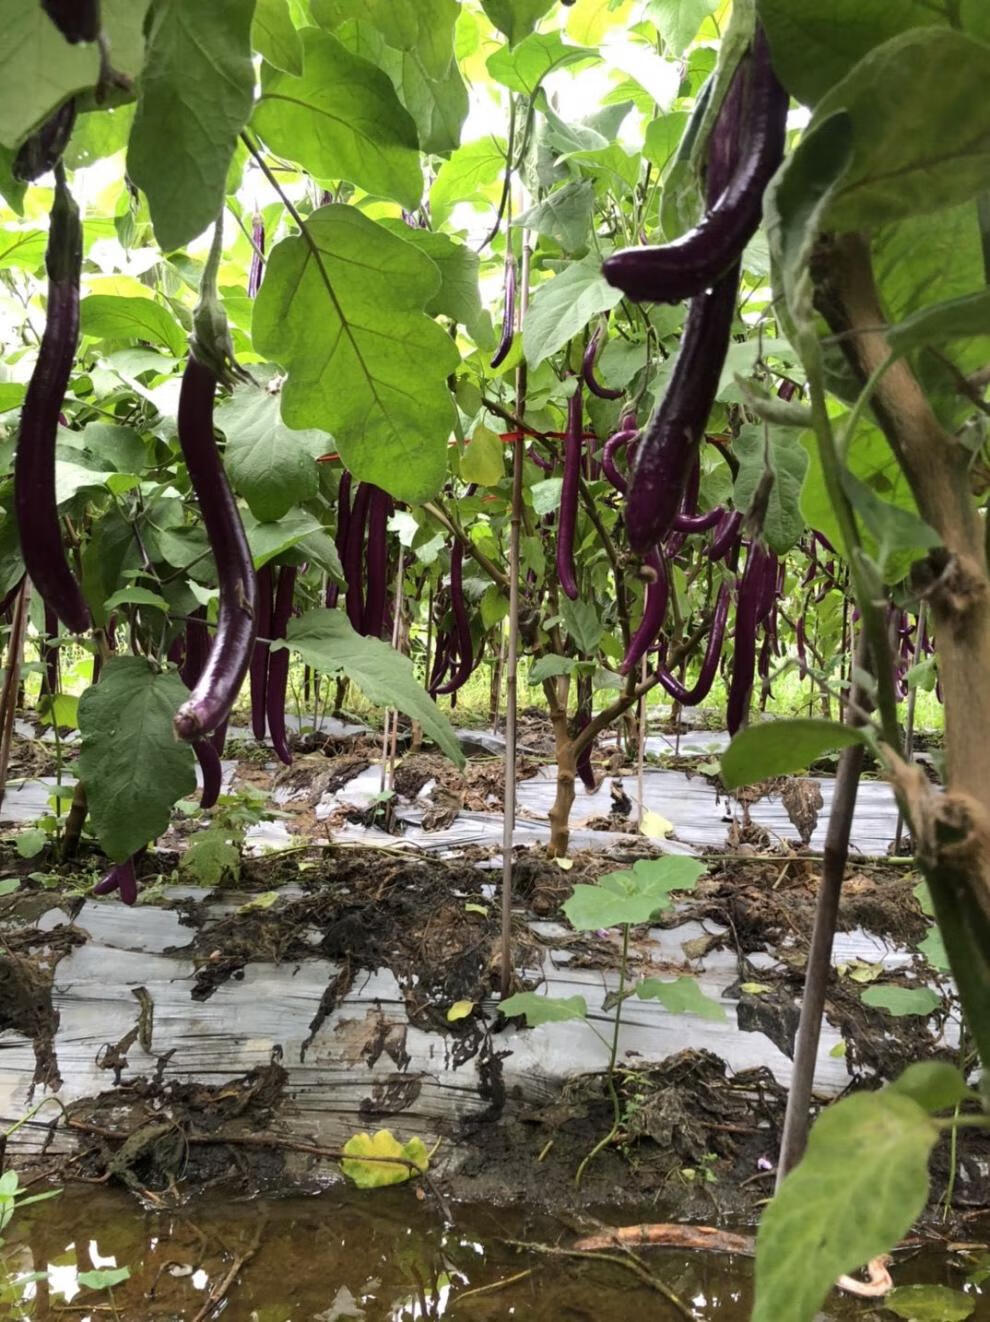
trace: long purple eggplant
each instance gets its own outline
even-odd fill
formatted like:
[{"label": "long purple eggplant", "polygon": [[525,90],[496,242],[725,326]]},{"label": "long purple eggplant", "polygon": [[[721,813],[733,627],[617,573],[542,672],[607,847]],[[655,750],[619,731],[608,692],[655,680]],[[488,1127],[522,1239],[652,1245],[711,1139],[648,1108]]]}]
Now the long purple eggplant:
[{"label": "long purple eggplant", "polygon": [[708,548],[708,556],[713,561],[722,560],[738,542],[741,530],[743,515],[741,511],[731,511],[724,514]]},{"label": "long purple eggplant", "polygon": [[220,595],[217,631],[204,669],[189,699],[180,708],[173,723],[178,737],[191,743],[213,732],[228,718],[249,668],[257,630],[258,603],[255,571],[241,519],[218,453],[213,426],[213,407],[218,382],[216,372],[191,353],[183,377],[178,410],[178,436],[193,489],[198,501],[218,572]]},{"label": "long purple eggplant", "polygon": [[675,531],[689,534],[701,532],[714,528],[721,523],[725,513],[724,507],[718,506],[701,514],[693,514],[679,513],[674,517],[673,527]]},{"label": "long purple eggplant", "polygon": [[614,488],[622,494],[627,494],[627,480],[617,467],[615,460],[619,451],[628,448],[638,435],[638,430],[634,428],[625,428],[615,433],[609,437],[604,446],[602,457],[602,468],[605,475]]},{"label": "long purple eggplant", "polygon": [[265,261],[265,229],[262,217],[256,213],[253,220],[252,231],[252,255],[248,281],[248,294],[251,299],[256,297],[260,289],[263,277]]},{"label": "long purple eggplant", "polygon": [[[576,761],[576,771],[586,789],[593,793],[597,788],[597,784],[592,763],[592,754],[595,740],[591,740],[580,752]],[[578,733],[582,732],[590,723],[590,716],[585,715],[578,721]]]},{"label": "long purple eggplant", "polygon": [[443,634],[437,636],[436,649],[432,670],[427,687],[430,696],[434,698],[438,695],[439,689],[445,678],[450,668],[452,660],[452,640],[450,634]]},{"label": "long purple eggplant", "polygon": [[676,702],[685,707],[697,706],[708,696],[716,676],[723,646],[731,594],[728,584],[723,584],[718,595],[705,654],[696,682],[692,688],[688,689],[662,665],[658,669],[658,677],[661,685]]},{"label": "long purple eggplant", "polygon": [[273,591],[272,569],[270,562],[257,571],[258,621],[259,638],[255,640],[250,672],[252,731],[258,741],[265,739],[266,725],[266,707],[267,677],[269,661],[269,646],[267,640],[272,637]]},{"label": "long purple eggplant", "polygon": [[[292,765],[292,755],[286,737],[285,713],[290,654],[288,647],[271,652],[268,664],[266,699],[267,720],[273,748],[279,759],[286,765]],[[272,641],[284,639],[291,614],[297,571],[295,566],[283,566],[279,572],[272,616]]]},{"label": "long purple eggplant", "polygon": [[33,182],[55,168],[62,157],[72,133],[76,117],[76,101],[72,98],[59,107],[19,148],[11,166],[11,171],[15,179],[24,182]]},{"label": "long purple eggplant", "polygon": [[663,626],[669,597],[669,576],[663,555],[655,546],[644,558],[644,565],[651,571],[651,579],[647,584],[644,600],[644,609],[640,625],[630,642],[628,649],[620,667],[620,673],[625,675],[632,672],[655,641]]},{"label": "long purple eggplant", "polygon": [[103,896],[118,891],[121,901],[128,906],[134,906],[138,892],[134,861],[132,856],[124,862],[116,865],[107,872],[101,881],[94,886],[92,893],[97,896]]},{"label": "long purple eggplant", "polygon": [[69,43],[76,44],[81,42],[88,43],[96,41],[101,31],[101,12],[100,0],[41,0],[41,7]]},{"label": "long purple eggplant", "polygon": [[754,541],[750,547],[738,594],[735,629],[735,648],[732,664],[732,675],[729,689],[727,711],[727,729],[733,736],[742,726],[746,717],[755,673],[758,619],[765,590],[765,570],[768,554],[759,542]]},{"label": "long purple eggplant", "polygon": [[620,399],[624,393],[622,389],[605,387],[596,377],[596,364],[603,333],[603,329],[600,325],[591,336],[583,358],[582,370],[583,380],[590,391],[599,398],[610,401]]},{"label": "long purple eggplant", "polygon": [[373,487],[363,482],[358,485],[347,525],[347,538],[343,562],[344,573],[347,582],[346,597],[346,607],[349,620],[356,633],[364,633],[364,620],[365,614],[363,576],[363,554],[366,526]]},{"label": "long purple eggplant", "polygon": [[466,683],[474,668],[474,656],[470,625],[463,589],[463,546],[458,538],[452,547],[450,581],[451,604],[454,617],[458,663],[451,678],[436,689],[436,694],[454,694]]},{"label": "long purple eggplant", "polygon": [[500,341],[490,365],[492,369],[497,369],[507,358],[513,341],[515,325],[516,287],[517,283],[515,259],[510,251],[506,260],[504,312],[503,326]]},{"label": "long purple eggplant", "polygon": [[206,621],[205,608],[198,608],[187,621],[185,634],[184,657],[179,673],[183,682],[189,689],[193,689],[200,679],[209,654],[210,639]]},{"label": "long purple eggplant", "polygon": [[363,634],[380,639],[384,626],[387,583],[387,525],[390,501],[387,493],[375,485],[371,490],[368,515],[368,534],[366,552],[366,596],[363,614]]},{"label": "long purple eggplant", "polygon": [[556,550],[556,564],[558,579],[562,590],[573,601],[579,596],[574,554],[582,452],[583,412],[581,387],[579,382],[568,404],[568,416],[565,444],[564,473],[560,501]]},{"label": "long purple eggplant", "polygon": [[56,186],[46,256],[48,279],[47,317],[39,355],[26,394],[21,419],[14,470],[14,505],[25,569],[44,601],[52,608],[71,633],[87,632],[90,622],[88,606],[66,560],[56,502],[55,453],[59,416],[72,368],[79,332],[79,286],[82,256],[82,234],[79,211],[67,187],[63,167],[56,169]]},{"label": "long purple eggplant", "polygon": [[222,770],[220,753],[210,739],[201,739],[194,743],[193,748],[201,770],[203,783],[200,804],[202,809],[212,808],[218,800],[222,783]]},{"label": "long purple eggplant", "polygon": [[667,245],[624,249],[605,260],[603,271],[607,280],[634,301],[675,302],[695,296],[717,283],[732,269],[761,222],[763,193],[781,162],[785,146],[788,97],[774,74],[768,42],[762,28],[757,29],[751,56],[742,62],[726,97],[714,135],[719,137],[719,126],[729,113],[746,121],[741,162],[726,179],[712,180],[715,152],[709,155],[709,209],[692,230]]}]

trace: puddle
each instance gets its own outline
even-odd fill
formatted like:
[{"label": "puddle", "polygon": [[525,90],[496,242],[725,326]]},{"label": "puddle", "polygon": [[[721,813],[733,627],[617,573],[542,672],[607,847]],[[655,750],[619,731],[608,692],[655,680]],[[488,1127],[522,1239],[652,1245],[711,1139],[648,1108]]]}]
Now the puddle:
[{"label": "puddle", "polygon": [[[50,1280],[23,1286],[23,1302],[10,1304],[10,1322],[70,1316],[88,1322],[112,1315],[107,1295],[80,1288],[76,1273],[113,1265],[129,1267],[132,1278],[113,1289],[113,1302],[120,1322],[143,1322],[151,1317],[176,1322],[222,1316],[234,1322],[407,1322],[428,1317],[487,1322],[512,1318],[533,1322],[627,1322],[637,1308],[658,1322],[683,1316],[659,1293],[618,1264],[584,1258],[546,1256],[510,1245],[508,1241],[567,1246],[576,1236],[557,1220],[515,1209],[455,1204],[446,1223],[433,1202],[405,1188],[366,1194],[338,1190],[313,1198],[264,1203],[200,1201],[179,1212],[142,1212],[128,1196],[103,1189],[75,1190],[23,1212],[11,1227],[0,1257],[8,1272],[50,1271]],[[645,1267],[686,1305],[697,1322],[748,1322],[752,1299],[749,1258],[649,1249],[639,1251]],[[973,1318],[986,1317],[987,1287],[967,1286],[965,1261],[933,1245],[900,1253],[891,1271],[896,1284],[937,1283],[965,1290],[978,1302]],[[891,1316],[834,1292],[820,1316],[821,1322]],[[660,1220],[657,1207],[644,1207],[640,1216],[598,1214],[608,1224]],[[211,1307],[240,1258],[249,1258],[232,1280],[220,1308]]]}]

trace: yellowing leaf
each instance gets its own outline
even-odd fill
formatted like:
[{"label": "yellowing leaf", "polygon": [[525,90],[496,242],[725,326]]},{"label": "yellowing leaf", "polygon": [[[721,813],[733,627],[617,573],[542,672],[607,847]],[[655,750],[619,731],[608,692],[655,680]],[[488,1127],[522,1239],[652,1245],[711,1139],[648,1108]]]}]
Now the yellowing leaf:
[{"label": "yellowing leaf", "polygon": [[557,857],[554,861],[560,870],[567,871],[571,870],[573,867],[573,859],[562,857]]},{"label": "yellowing leaf", "polygon": [[467,1018],[472,1012],[475,1006],[475,1002],[468,1000],[462,1000],[452,1004],[446,1015],[447,1021],[452,1023]]},{"label": "yellowing leaf", "polygon": [[673,833],[674,828],[671,822],[658,813],[646,809],[642,815],[640,823],[640,833],[652,839],[665,839]]},{"label": "yellowing leaf", "polygon": [[360,1188],[376,1188],[406,1182],[416,1173],[425,1173],[429,1163],[429,1154],[423,1141],[416,1136],[402,1145],[389,1130],[380,1130],[372,1136],[366,1133],[357,1134],[347,1141],[343,1149],[345,1156],[341,1161],[343,1173]]},{"label": "yellowing leaf", "polygon": [[256,896],[240,907],[239,912],[247,912],[253,910],[266,910],[272,907],[279,898],[279,891],[267,891]]}]

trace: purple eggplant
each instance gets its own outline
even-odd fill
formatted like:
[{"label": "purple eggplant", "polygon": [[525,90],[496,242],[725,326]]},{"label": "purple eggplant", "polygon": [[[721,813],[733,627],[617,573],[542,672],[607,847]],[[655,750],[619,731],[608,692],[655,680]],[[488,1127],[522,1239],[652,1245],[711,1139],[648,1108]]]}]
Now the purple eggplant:
[{"label": "purple eggplant", "polygon": [[88,606],[66,560],[56,502],[55,453],[59,416],[72,368],[79,332],[79,286],[82,256],[82,233],[79,212],[67,186],[61,165],[56,169],[56,188],[47,248],[48,297],[47,318],[39,355],[26,394],[22,412],[14,469],[14,505],[25,569],[44,601],[52,608],[71,633],[87,632],[90,622]]},{"label": "purple eggplant", "polygon": [[583,412],[581,387],[578,383],[568,405],[568,418],[565,442],[565,456],[563,482],[561,491],[556,552],[556,566],[559,583],[565,594],[573,601],[579,596],[574,555],[582,450]]},{"label": "purple eggplant", "polygon": [[[594,740],[590,740],[578,755],[576,762],[576,770],[578,775],[585,787],[590,793],[594,793],[597,788],[597,784],[592,763],[592,756],[594,745]],[[590,723],[590,716],[585,715],[578,721],[578,733],[582,732]]]},{"label": "purple eggplant", "polygon": [[192,745],[201,770],[203,783],[200,804],[202,809],[210,809],[215,805],[219,797],[222,783],[222,770],[220,753],[210,739],[200,739]]},{"label": "purple eggplant", "polygon": [[11,171],[15,179],[26,183],[35,181],[54,169],[62,157],[73,130],[76,117],[76,103],[74,99],[70,99],[57,109],[20,147],[11,166]]},{"label": "purple eggplant", "polygon": [[731,594],[728,584],[722,584],[717,599],[705,654],[696,682],[690,690],[682,684],[661,664],[658,671],[659,681],[670,696],[682,706],[689,707],[698,705],[708,696],[717,673],[723,646]]},{"label": "purple eggplant", "polygon": [[363,555],[366,526],[373,487],[363,482],[358,485],[347,525],[347,538],[344,555],[343,566],[347,584],[346,595],[346,607],[349,620],[356,633],[364,633],[365,612],[363,578]]},{"label": "purple eggplant", "polygon": [[606,387],[599,382],[595,373],[596,362],[604,329],[600,326],[591,337],[584,355],[582,369],[583,380],[591,392],[598,397],[605,400],[616,400],[622,397],[624,390]]},{"label": "purple eggplant", "polygon": [[466,683],[474,668],[474,656],[470,625],[463,589],[463,544],[456,539],[451,552],[450,594],[456,633],[457,666],[451,678],[436,688],[436,694],[454,694]]},{"label": "purple eggplant", "polygon": [[702,514],[692,514],[678,513],[674,518],[673,529],[678,532],[690,534],[706,531],[716,527],[722,522],[725,512],[723,507],[719,506]]},{"label": "purple eggplant", "polygon": [[[286,736],[285,712],[290,656],[289,648],[282,648],[271,652],[269,659],[266,692],[266,710],[268,726],[274,751],[280,760],[286,765],[292,765],[292,756]],[[272,617],[272,641],[284,640],[291,615],[297,571],[294,566],[282,566],[279,573]]]},{"label": "purple eggplant", "polygon": [[138,894],[134,860],[132,856],[124,862],[117,864],[106,873],[102,880],[93,887],[92,893],[97,896],[103,896],[118,891],[122,902],[129,906],[134,906]]},{"label": "purple eggplant", "polygon": [[490,365],[492,369],[498,369],[507,357],[513,341],[515,324],[516,290],[517,281],[515,259],[510,251],[506,258],[504,313],[503,326],[500,341]]},{"label": "purple eggplant", "polygon": [[273,594],[273,581],[271,564],[266,564],[257,573],[258,623],[259,636],[255,642],[250,672],[252,728],[254,736],[259,741],[264,739],[266,730],[265,720],[269,650],[268,641],[272,636]]},{"label": "purple eggplant", "polygon": [[646,588],[642,620],[632,640],[620,667],[620,674],[628,674],[632,672],[655,641],[663,626],[669,597],[669,578],[664,558],[656,547],[644,559],[644,565],[652,572]]},{"label": "purple eggplant", "polygon": [[606,442],[603,450],[602,461],[603,472],[613,487],[622,494],[626,494],[627,488],[627,480],[617,467],[615,460],[619,450],[626,449],[635,441],[639,434],[636,428],[625,428],[611,435]]},{"label": "purple eggplant", "polygon": [[383,632],[388,579],[387,572],[387,525],[390,501],[387,493],[374,485],[370,490],[368,517],[368,533],[366,553],[366,598],[364,606],[362,632],[369,637],[381,638]]},{"label": "purple eggplant", "polygon": [[251,299],[256,298],[261,286],[265,262],[265,229],[262,217],[255,213],[252,229],[252,256],[248,282],[248,294]]},{"label": "purple eggplant", "polygon": [[761,606],[765,597],[765,571],[769,555],[759,542],[753,542],[750,547],[744,572],[740,583],[736,610],[735,643],[727,711],[727,729],[733,736],[743,725],[747,715],[756,664],[757,631]]},{"label": "purple eggplant", "polygon": [[218,380],[215,370],[201,361],[191,352],[183,377],[178,410],[178,436],[193,490],[197,498],[218,572],[220,597],[217,629],[205,667],[189,699],[178,710],[174,723],[178,737],[192,743],[213,732],[228,718],[249,668],[256,636],[258,603],[255,570],[238,509],[220,459],[213,430],[213,407]]},{"label": "purple eggplant", "polygon": [[[751,56],[742,61],[720,112],[709,156],[708,209],[695,228],[665,246],[623,249],[606,260],[602,268],[607,280],[634,301],[674,302],[694,297],[718,283],[733,268],[761,222],[763,193],[782,161],[785,146],[788,97],[774,74],[768,42],[762,28],[757,29]],[[741,119],[746,120],[740,165],[731,165],[728,179],[715,169],[720,163],[723,121],[735,128]],[[735,152],[723,153],[726,162],[734,162]]]},{"label": "purple eggplant", "polygon": [[68,42],[72,44],[96,42],[101,33],[101,12],[100,0],[41,0],[41,7]]}]

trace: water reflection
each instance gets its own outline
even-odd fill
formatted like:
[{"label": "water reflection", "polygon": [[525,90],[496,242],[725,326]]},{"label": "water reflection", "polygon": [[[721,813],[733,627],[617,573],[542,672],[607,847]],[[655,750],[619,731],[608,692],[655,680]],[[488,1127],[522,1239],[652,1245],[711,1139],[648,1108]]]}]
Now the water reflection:
[{"label": "water reflection", "polygon": [[[536,1322],[627,1322],[632,1309],[663,1322],[684,1317],[666,1298],[616,1260],[601,1261],[526,1251],[507,1241],[542,1244],[549,1250],[572,1243],[571,1233],[551,1217],[495,1206],[455,1207],[456,1225],[445,1225],[437,1212],[406,1189],[363,1194],[336,1191],[316,1198],[267,1202],[197,1202],[181,1213],[143,1212],[126,1194],[104,1190],[67,1190],[60,1198],[27,1210],[10,1228],[0,1254],[0,1316],[23,1322],[71,1316],[99,1322],[109,1315],[108,1298],[79,1281],[92,1268],[130,1267],[131,1278],[113,1288],[113,1305],[121,1322],[187,1322],[221,1315],[230,1322],[420,1322],[494,1322],[510,1318]],[[644,1250],[641,1264],[701,1322],[747,1322],[751,1303],[751,1263],[745,1259]],[[933,1247],[896,1263],[896,1283],[937,1282],[978,1294],[990,1285],[965,1284],[975,1259]],[[862,1303],[834,1295],[823,1317],[836,1322],[863,1316]],[[637,1221],[628,1209],[619,1219],[602,1211],[602,1220]]]}]

